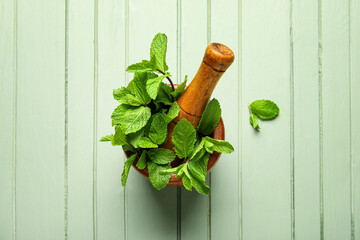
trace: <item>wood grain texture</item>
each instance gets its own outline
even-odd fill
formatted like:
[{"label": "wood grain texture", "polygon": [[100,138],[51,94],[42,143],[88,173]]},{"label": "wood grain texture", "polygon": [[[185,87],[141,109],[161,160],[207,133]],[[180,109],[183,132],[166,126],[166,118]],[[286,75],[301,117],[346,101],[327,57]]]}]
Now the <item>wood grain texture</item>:
[{"label": "wood grain texture", "polygon": [[356,240],[360,239],[360,109],[358,105],[360,101],[360,68],[359,70],[360,62],[360,0],[352,0],[350,7],[350,64],[351,94],[351,144],[352,175],[352,237]]},{"label": "wood grain texture", "polygon": [[[290,30],[290,2],[278,1],[243,1],[242,6],[242,19],[243,23],[242,42],[242,100],[243,104],[242,119],[242,199],[243,239],[269,239],[286,240],[291,239],[291,187],[290,114]],[[258,99],[271,99],[280,107],[280,115],[272,121],[260,121],[260,132],[256,132],[249,124],[249,111],[246,104]]]},{"label": "wood grain texture", "polygon": [[16,47],[14,27],[16,23],[14,13],[15,15],[14,3],[10,0],[5,0],[0,5],[0,27],[1,31],[0,38],[0,50],[1,54],[0,61],[0,128],[1,135],[0,140],[0,187],[1,191],[0,198],[0,239],[13,239],[15,230],[14,225],[15,221],[13,213],[15,200],[14,197],[14,177],[15,157],[14,153],[15,143],[14,129],[15,131],[16,91],[16,52],[14,52],[14,47]]},{"label": "wood grain texture", "polygon": [[[127,194],[127,208],[128,213],[127,217],[128,239],[144,239],[148,238],[169,240],[177,238],[177,231],[176,188],[166,188],[160,191],[152,187],[151,183],[133,169],[131,169],[126,188]],[[177,45],[176,31],[177,25],[177,9],[176,1],[171,1],[161,0],[152,2],[139,0],[131,0],[129,4],[129,63],[134,63],[139,62],[143,59],[149,59],[149,50],[153,37],[159,32],[166,33],[168,40],[167,54],[166,58],[170,73],[175,74],[177,65],[176,49]],[[132,80],[132,73],[129,79]]]},{"label": "wood grain texture", "polygon": [[319,86],[318,45],[318,1],[293,1],[293,70],[294,92],[294,187],[295,236],[295,239],[319,239],[320,235],[320,180],[319,141]]},{"label": "wood grain texture", "polygon": [[[223,154],[211,174],[211,239],[239,239],[238,195],[238,168],[240,152],[238,147],[239,135],[239,126],[238,126],[240,114],[238,111],[239,107],[238,98],[238,86],[240,73],[238,67],[238,59],[235,59],[232,65],[224,74],[214,92],[212,97],[220,100],[225,129],[225,140],[229,141],[234,147],[235,151],[230,154]],[[211,1],[211,41],[223,43],[231,49],[237,56],[238,50],[238,1],[233,0],[224,2],[216,1]],[[223,16],[226,12],[226,17]]]},{"label": "wood grain texture", "polygon": [[[185,75],[188,75],[190,81],[192,80],[198,69],[204,53],[204,49],[207,45],[207,0],[198,1],[184,0],[182,2],[181,10],[182,14],[181,18],[182,22],[181,35],[181,80],[183,80]],[[208,232],[211,228],[208,224],[208,214],[209,210],[208,201],[208,196],[199,195],[194,189],[191,193],[184,188],[182,188],[181,197],[181,240],[188,240],[197,239],[201,240],[208,239]]]},{"label": "wood grain texture", "polygon": [[[112,90],[125,85],[126,54],[125,43],[126,33],[125,29],[126,19],[126,7],[125,0],[113,0],[109,1],[100,1],[98,8],[98,47],[99,51],[98,56],[98,111],[98,138],[115,132],[111,124],[111,115],[113,111],[119,104],[112,96]],[[98,239],[126,239],[125,194],[125,190],[121,184],[121,175],[123,168],[125,158],[121,147],[114,147],[108,142],[98,142],[97,147],[97,183],[98,187],[97,194],[97,235]],[[134,171],[129,174],[135,174]]]},{"label": "wood grain texture", "polygon": [[324,239],[350,239],[351,233],[350,181],[350,118],[349,59],[349,2],[345,2],[336,0],[322,1],[322,97],[323,119],[323,178],[324,224]]},{"label": "wood grain texture", "polygon": [[17,239],[64,239],[64,158],[65,88],[65,1],[48,1],[42,0],[30,1],[18,0],[18,81],[17,145],[17,197],[16,201],[17,213]]},{"label": "wood grain texture", "polygon": [[67,37],[68,41],[67,55],[68,61],[68,78],[67,76],[68,85],[68,158],[68,222],[67,233],[69,239],[93,239],[93,148],[92,144],[93,142],[94,87],[93,77],[94,65],[94,4],[83,4],[83,1],[75,0],[69,0],[68,7],[69,12]]}]

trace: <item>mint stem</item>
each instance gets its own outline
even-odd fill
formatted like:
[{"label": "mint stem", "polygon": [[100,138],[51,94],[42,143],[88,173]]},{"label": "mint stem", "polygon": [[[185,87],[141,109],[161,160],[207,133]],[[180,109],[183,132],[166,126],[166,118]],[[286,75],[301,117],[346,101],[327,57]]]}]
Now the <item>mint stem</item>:
[{"label": "mint stem", "polygon": [[[171,79],[169,78],[171,77],[166,77],[170,83],[173,91],[175,91],[175,88],[173,83]],[[156,69],[156,70],[164,75],[166,74],[162,71],[158,69]]]}]

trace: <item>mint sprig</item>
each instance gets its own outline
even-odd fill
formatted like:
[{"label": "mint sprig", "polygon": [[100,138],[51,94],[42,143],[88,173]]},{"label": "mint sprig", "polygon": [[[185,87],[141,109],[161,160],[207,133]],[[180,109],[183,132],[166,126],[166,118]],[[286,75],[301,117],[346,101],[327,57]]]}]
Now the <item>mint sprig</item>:
[{"label": "mint sprig", "polygon": [[250,117],[249,119],[250,123],[254,129],[259,131],[260,130],[260,126],[258,124],[258,118],[262,119],[263,120],[269,120],[275,118],[279,115],[280,110],[279,108],[273,101],[269,100],[257,100],[248,105],[248,106],[250,113]]}]

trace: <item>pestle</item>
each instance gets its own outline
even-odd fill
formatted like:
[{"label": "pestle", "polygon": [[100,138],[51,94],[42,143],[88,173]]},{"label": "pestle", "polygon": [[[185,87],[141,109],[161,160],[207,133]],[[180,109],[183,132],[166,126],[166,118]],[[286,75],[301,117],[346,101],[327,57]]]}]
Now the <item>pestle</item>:
[{"label": "pestle", "polygon": [[[178,117],[173,120],[168,126],[168,137],[162,148],[173,149],[172,136],[174,128],[179,121],[184,118],[186,119],[196,128],[201,118],[203,112],[219,80],[224,73],[234,60],[234,54],[231,49],[220,43],[211,43],[206,49],[202,62],[195,76],[180,98],[177,100],[180,110]],[[171,165],[175,166],[179,163],[176,159]]]}]

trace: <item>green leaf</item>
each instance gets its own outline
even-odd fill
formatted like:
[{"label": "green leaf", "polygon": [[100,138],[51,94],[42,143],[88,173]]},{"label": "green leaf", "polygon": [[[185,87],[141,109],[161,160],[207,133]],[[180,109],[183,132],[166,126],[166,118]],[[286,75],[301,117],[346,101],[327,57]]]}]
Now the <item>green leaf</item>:
[{"label": "green leaf", "polygon": [[114,136],[112,140],[112,144],[113,146],[118,145],[123,145],[127,143],[126,135],[125,135],[120,126],[121,125],[115,125],[115,132]]},{"label": "green leaf", "polygon": [[166,165],[157,165],[157,164],[152,162],[148,162],[147,165],[148,165],[149,177],[150,181],[155,188],[159,190],[160,190],[166,186],[169,182],[171,175],[162,175],[158,173],[161,171],[166,170],[171,168],[170,164]]},{"label": "green leaf", "polygon": [[166,61],[167,41],[167,37],[165,34],[159,33],[154,37],[152,41],[150,51],[150,60],[155,66],[155,68],[161,70],[162,72],[166,72],[168,70],[168,66],[166,65]]},{"label": "green leaf", "polygon": [[197,144],[197,146],[190,159],[190,161],[195,162],[201,159],[202,156],[206,153],[205,146],[205,140],[204,138],[200,141],[201,142]]},{"label": "green leaf", "polygon": [[162,148],[158,148],[156,149],[152,149],[147,152],[148,155],[151,161],[158,164],[166,164],[170,163],[175,159],[176,155],[171,150]]},{"label": "green leaf", "polygon": [[269,100],[259,100],[252,102],[250,105],[251,112],[261,119],[271,119],[276,117],[279,113],[279,107],[273,102]]},{"label": "green leaf", "polygon": [[228,142],[223,140],[217,140],[209,137],[205,137],[205,148],[209,153],[213,153],[213,151],[221,153],[230,153],[234,151],[234,149],[232,145]]},{"label": "green leaf", "polygon": [[156,99],[156,101],[163,103],[170,106],[173,104],[173,100],[171,94],[172,90],[173,89],[165,84],[166,83],[161,82],[160,85],[160,87],[158,95]]},{"label": "green leaf", "polygon": [[183,93],[185,89],[188,78],[187,74],[185,77],[185,80],[177,87],[175,91],[171,92],[171,93],[175,100],[177,100]]},{"label": "green leaf", "polygon": [[128,134],[127,137],[129,143],[136,148],[138,148],[139,147],[137,143],[144,135],[144,128],[141,129],[136,132]]},{"label": "green leaf", "polygon": [[174,173],[177,173],[180,169],[181,168],[184,166],[180,165],[174,168],[169,169],[160,171],[159,174],[164,175],[170,174],[170,175]]},{"label": "green leaf", "polygon": [[206,185],[206,182],[205,181],[201,181],[196,178],[192,176],[190,179],[191,180],[191,184],[198,192],[202,194],[207,195],[210,193],[210,187]]},{"label": "green leaf", "polygon": [[157,114],[155,114],[153,119],[151,123],[149,134],[149,138],[155,143],[159,145],[161,145],[166,140],[167,136],[167,123],[163,114],[159,113]]},{"label": "green leaf", "polygon": [[257,119],[256,115],[252,114],[250,116],[250,123],[254,129],[259,130],[260,128],[258,124],[258,117]]},{"label": "green leaf", "polygon": [[146,87],[148,79],[148,74],[146,73],[135,73],[133,81],[133,90],[136,97],[138,99],[143,103],[141,104],[146,104],[150,103],[151,99],[146,90]]},{"label": "green leaf", "polygon": [[156,99],[160,89],[160,85],[165,77],[170,76],[170,74],[167,74],[153,78],[148,79],[147,83],[146,84],[146,88],[147,92],[151,98],[155,100]]},{"label": "green leaf", "polygon": [[144,150],[141,155],[136,165],[137,168],[142,170],[143,169],[146,167],[147,158],[146,157],[146,151]]},{"label": "green leaf", "polygon": [[192,186],[190,178],[184,174],[182,176],[182,181],[184,186],[188,191],[192,191]]},{"label": "green leaf", "polygon": [[177,101],[173,102],[166,116],[168,117],[166,119],[167,123],[169,123],[179,115],[180,109],[180,108],[177,102],[175,102]]},{"label": "green leaf", "polygon": [[151,62],[146,60],[142,60],[142,62],[136,63],[131,65],[127,67],[126,71],[129,72],[149,72],[154,71],[156,70],[154,64]]},{"label": "green leaf", "polygon": [[108,141],[112,141],[113,137],[113,135],[108,135],[103,137],[98,141],[104,142]]},{"label": "green leaf", "polygon": [[133,146],[126,144],[124,145],[122,145],[123,152],[124,151],[130,151],[134,153],[136,153],[136,150]]},{"label": "green leaf", "polygon": [[112,119],[114,124],[119,124],[121,123],[121,119],[127,110],[131,109],[135,109],[136,107],[128,105],[122,104],[121,104],[114,110],[111,116]]},{"label": "green leaf", "polygon": [[122,87],[121,88],[113,90],[113,97],[121,103],[130,105],[135,106],[139,106],[143,103],[139,99],[132,95],[132,93],[129,89]]},{"label": "green leaf", "polygon": [[153,143],[150,139],[146,137],[143,137],[141,138],[135,143],[139,146],[137,147],[144,148],[157,148],[158,146],[157,144]]},{"label": "green leaf", "polygon": [[207,166],[210,154],[208,153],[206,153],[206,154],[202,156],[200,160],[195,162],[189,162],[188,164],[188,168],[192,176],[200,181],[204,181],[205,183],[205,179],[207,174]]},{"label": "green leaf", "polygon": [[221,110],[219,102],[215,99],[212,99],[208,104],[205,109],[201,117],[199,124],[197,128],[197,131],[204,135],[208,135],[212,134],[215,128],[218,124],[220,119],[221,114]]},{"label": "green leaf", "polygon": [[181,119],[177,124],[174,129],[172,136],[172,140],[174,144],[174,148],[176,152],[180,159],[189,157],[191,153],[192,153],[194,148],[194,144],[196,140],[196,132],[194,128],[190,122],[185,119]]},{"label": "green leaf", "polygon": [[139,107],[134,109],[130,109],[127,111],[125,113],[121,119],[120,123],[123,131],[126,134],[132,133],[137,131],[144,127],[149,119],[151,115],[151,109],[147,107],[141,106]]},{"label": "green leaf", "polygon": [[125,187],[126,185],[127,180],[130,169],[131,166],[135,159],[136,159],[137,155],[138,154],[134,154],[130,156],[125,163],[123,171],[121,178],[122,186]]},{"label": "green leaf", "polygon": [[176,178],[180,178],[183,174],[184,170],[187,166],[184,164],[186,163],[179,165],[179,170],[176,175]]}]

